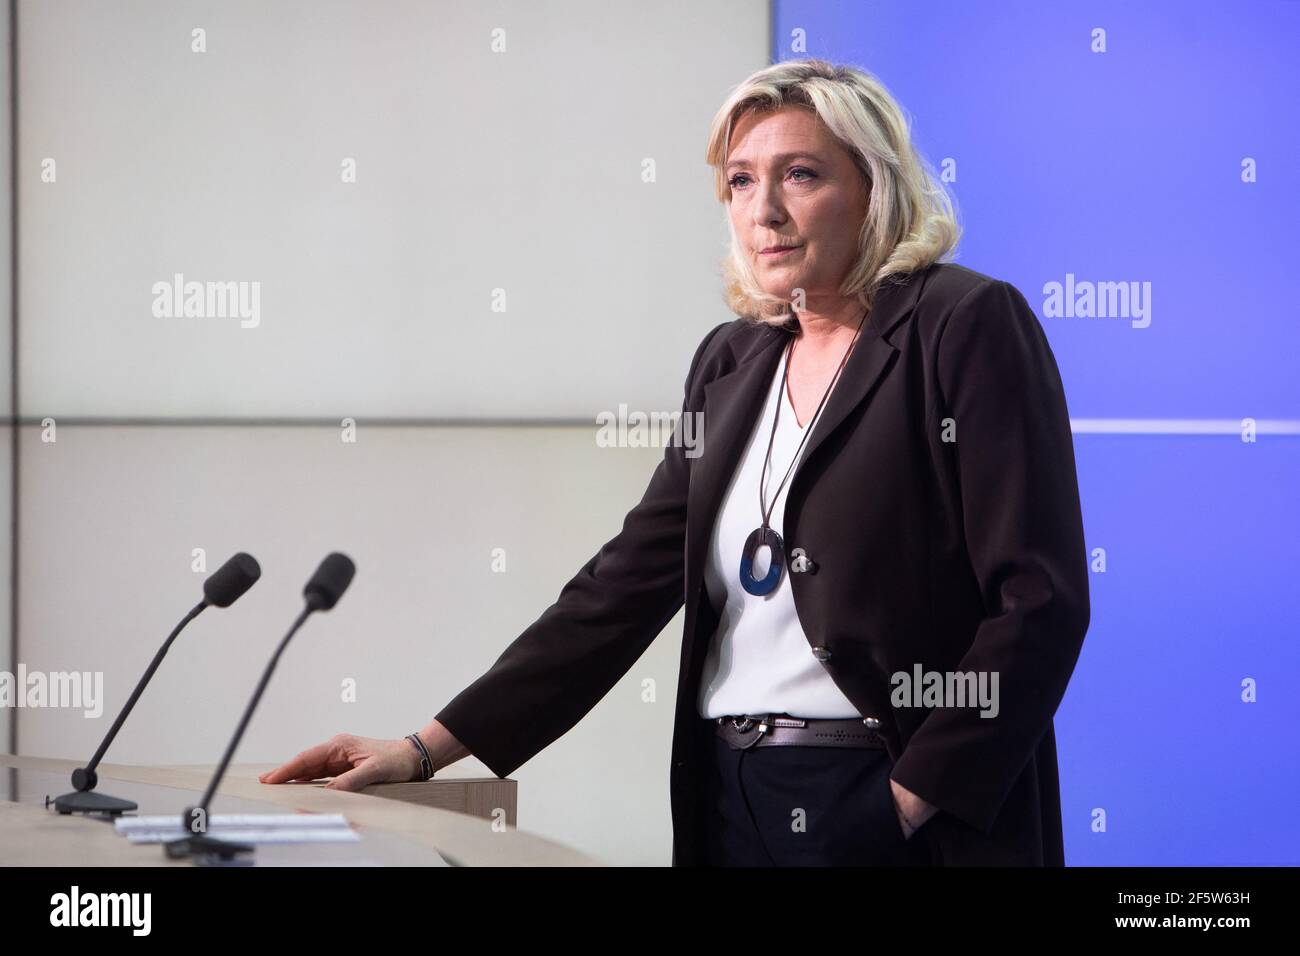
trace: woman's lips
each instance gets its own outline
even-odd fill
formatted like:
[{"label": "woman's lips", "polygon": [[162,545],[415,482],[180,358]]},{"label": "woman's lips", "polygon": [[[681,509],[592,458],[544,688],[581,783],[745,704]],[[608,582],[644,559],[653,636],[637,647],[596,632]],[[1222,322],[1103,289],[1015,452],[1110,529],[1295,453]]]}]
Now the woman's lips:
[{"label": "woman's lips", "polygon": [[801,246],[792,246],[775,249],[768,251],[766,250],[759,252],[762,257],[777,258],[787,255],[803,247]]}]

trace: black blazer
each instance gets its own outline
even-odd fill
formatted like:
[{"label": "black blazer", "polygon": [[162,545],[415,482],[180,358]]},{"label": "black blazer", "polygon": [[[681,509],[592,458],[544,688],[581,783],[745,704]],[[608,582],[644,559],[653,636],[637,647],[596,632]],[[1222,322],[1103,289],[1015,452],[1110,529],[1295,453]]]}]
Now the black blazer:
[{"label": "black blazer", "polygon": [[[959,265],[937,264],[882,287],[852,353],[813,430],[787,493],[782,531],[786,549],[803,548],[816,570],[789,574],[794,601],[811,650],[862,716],[878,718],[895,780],[940,809],[921,829],[937,865],[1063,865],[1063,841],[1053,721],[1089,624],[1088,574],[1070,424],[1059,372],[1040,322],[1017,288]],[[555,602],[507,648],[491,668],[435,716],[496,775],[505,777],[576,724],[621,678],[684,604],[685,615],[670,774],[675,866],[701,864],[699,717],[696,704],[705,652],[719,618],[703,586],[703,563],[722,496],[760,413],[789,332],[740,318],[715,326],[696,350],[685,385],[684,414],[703,412],[702,454],[690,458],[681,443],[671,444],[622,528],[564,587]],[[990,719],[974,708],[896,708],[891,705],[891,674],[922,670],[998,672],[1001,713]]]}]

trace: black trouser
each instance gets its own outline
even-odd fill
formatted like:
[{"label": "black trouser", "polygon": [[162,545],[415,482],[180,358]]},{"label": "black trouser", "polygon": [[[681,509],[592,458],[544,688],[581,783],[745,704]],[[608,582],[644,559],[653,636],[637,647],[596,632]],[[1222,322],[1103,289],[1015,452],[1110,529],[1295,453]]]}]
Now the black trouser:
[{"label": "black trouser", "polygon": [[704,836],[711,866],[924,866],[932,864],[925,826],[906,839],[894,807],[889,780],[892,762],[884,749],[806,746],[769,746],[734,749],[718,735],[716,719],[700,719],[704,756],[712,765],[704,768]]}]

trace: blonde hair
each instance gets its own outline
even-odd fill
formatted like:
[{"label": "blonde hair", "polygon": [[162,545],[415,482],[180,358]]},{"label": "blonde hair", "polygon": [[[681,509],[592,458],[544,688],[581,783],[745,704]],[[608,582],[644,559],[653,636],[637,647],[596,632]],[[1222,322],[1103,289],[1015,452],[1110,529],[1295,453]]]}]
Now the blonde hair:
[{"label": "blonde hair", "polygon": [[[881,283],[890,277],[922,269],[952,254],[961,234],[953,201],[928,163],[911,142],[909,117],[878,79],[857,68],[836,65],[821,59],[788,60],[755,72],[735,89],[717,113],[711,126],[705,160],[714,168],[718,200],[727,204],[732,196],[725,169],[734,125],[750,112],[768,112],[792,105],[811,110],[850,153],[870,192],[867,212],[859,234],[859,254],[843,283],[839,294],[856,296],[863,307],[869,308]],[[727,305],[736,314],[776,326],[792,321],[790,298],[769,295],[761,287],[732,227],[730,250],[722,265]]]}]

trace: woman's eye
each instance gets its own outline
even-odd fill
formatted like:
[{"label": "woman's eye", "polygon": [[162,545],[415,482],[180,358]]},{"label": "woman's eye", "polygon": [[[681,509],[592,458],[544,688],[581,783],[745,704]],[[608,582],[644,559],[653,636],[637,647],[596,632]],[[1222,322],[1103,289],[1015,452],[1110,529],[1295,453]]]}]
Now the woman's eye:
[{"label": "woman's eye", "polygon": [[[796,168],[790,171],[790,176],[801,175],[808,179],[796,179],[795,182],[804,182],[816,178],[816,174],[811,171],[804,168]],[[728,181],[728,185],[733,189],[738,188],[741,184],[741,180],[749,180],[748,174],[737,174]]]}]

